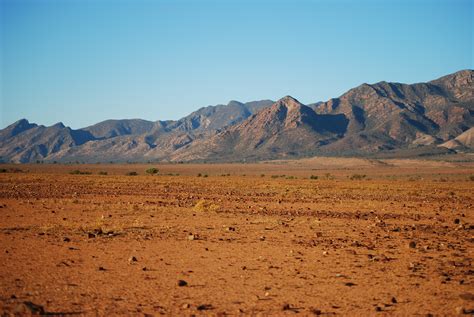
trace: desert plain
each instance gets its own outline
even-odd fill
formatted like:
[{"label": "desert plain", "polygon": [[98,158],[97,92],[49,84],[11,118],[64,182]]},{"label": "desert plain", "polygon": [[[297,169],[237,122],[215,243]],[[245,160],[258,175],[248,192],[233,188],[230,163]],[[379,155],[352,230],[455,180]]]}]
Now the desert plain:
[{"label": "desert plain", "polygon": [[[116,164],[70,165],[56,164],[0,165],[0,311],[3,316],[32,314],[101,316],[124,315],[130,316],[255,315],[348,315],[373,316],[396,315],[432,316],[474,314],[474,269],[472,265],[474,236],[474,165],[473,161],[384,160],[333,158],[313,158],[300,160],[239,164]],[[159,170],[154,174],[145,171],[153,167]]]}]

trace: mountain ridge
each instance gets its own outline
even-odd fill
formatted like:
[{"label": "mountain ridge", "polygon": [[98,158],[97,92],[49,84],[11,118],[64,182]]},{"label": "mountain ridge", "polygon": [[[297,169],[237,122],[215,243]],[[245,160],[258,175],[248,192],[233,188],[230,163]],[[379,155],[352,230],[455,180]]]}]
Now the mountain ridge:
[{"label": "mountain ridge", "polygon": [[318,155],[370,155],[382,152],[414,149],[418,152],[436,147],[441,151],[472,151],[472,132],[465,133],[474,126],[474,70],[463,70],[425,83],[406,84],[381,81],[374,84],[365,83],[351,89],[336,98],[332,98],[327,101],[304,105],[291,96],[285,96],[277,101],[263,100],[245,103],[233,100],[225,105],[203,107],[178,120],[154,121],[140,119],[106,120],[81,129],[72,129],[60,123],[47,127],[21,119],[0,131],[0,159],[6,162],[59,161],[65,162],[72,161],[96,162],[105,161],[227,161],[272,159]]}]

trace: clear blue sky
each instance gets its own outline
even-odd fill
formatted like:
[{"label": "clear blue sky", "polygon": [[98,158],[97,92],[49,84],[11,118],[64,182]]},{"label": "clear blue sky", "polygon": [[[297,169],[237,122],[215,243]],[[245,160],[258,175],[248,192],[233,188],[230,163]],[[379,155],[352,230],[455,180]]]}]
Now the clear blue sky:
[{"label": "clear blue sky", "polygon": [[82,127],[110,118],[142,118],[150,120],[177,119],[203,106],[226,103],[230,100],[246,101],[278,98],[290,94],[305,104],[336,97],[347,90],[364,82],[372,83],[384,80],[410,83],[430,80],[462,69],[473,68],[473,0],[342,1],[257,1],[227,1],[53,0],[0,0],[1,81],[0,128],[22,118],[47,126],[60,121],[74,128]]}]

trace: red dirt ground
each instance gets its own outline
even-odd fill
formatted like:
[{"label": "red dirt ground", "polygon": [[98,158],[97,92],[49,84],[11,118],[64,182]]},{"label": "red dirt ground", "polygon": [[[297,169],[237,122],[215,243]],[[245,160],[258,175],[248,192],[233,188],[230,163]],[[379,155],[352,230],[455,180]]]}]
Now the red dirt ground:
[{"label": "red dirt ground", "polygon": [[[0,165],[7,171],[0,174],[0,265],[0,312],[4,315],[40,312],[58,315],[201,315],[440,315],[472,314],[474,309],[474,274],[473,261],[474,197],[474,164],[400,160],[320,159],[284,161],[255,164],[181,164],[157,165],[158,175],[146,175],[145,170],[153,165]],[[89,171],[91,175],[71,175],[72,170]],[[139,176],[124,175],[135,170]],[[98,175],[103,170],[109,175]]]}]

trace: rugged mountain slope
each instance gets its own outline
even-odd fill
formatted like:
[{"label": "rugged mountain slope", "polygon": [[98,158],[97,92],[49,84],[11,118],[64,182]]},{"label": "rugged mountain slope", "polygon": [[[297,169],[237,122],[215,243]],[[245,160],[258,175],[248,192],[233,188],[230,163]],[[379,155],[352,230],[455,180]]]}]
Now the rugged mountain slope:
[{"label": "rugged mountain slope", "polygon": [[231,126],[219,133],[209,138],[201,138],[175,152],[172,156],[172,160],[210,160],[215,161],[222,160],[267,159],[279,157],[306,155],[314,154],[318,148],[337,139],[344,134],[347,122],[343,116],[327,116],[318,115],[310,108],[300,103],[289,95],[274,103],[271,107],[266,108],[239,124]]},{"label": "rugged mountain slope", "polygon": [[170,122],[165,122],[159,121],[155,122],[139,119],[127,119],[123,120],[107,120],[88,127],[81,129],[91,133],[95,138],[102,139],[110,138],[118,136],[129,135],[138,135],[146,133],[151,131],[154,129],[165,129]]},{"label": "rugged mountain slope", "polygon": [[[95,139],[92,134],[87,131],[79,130],[74,130],[59,123],[49,127],[34,125],[23,119],[13,124],[2,131],[0,141],[0,158],[5,161],[12,161],[24,163],[43,159],[65,149],[82,145],[87,142]],[[3,137],[8,134],[10,137]]]},{"label": "rugged mountain slope", "polygon": [[460,150],[469,149],[473,149],[474,147],[474,127],[466,131],[461,134],[455,138],[444,143],[438,146],[443,147],[450,149],[456,149]]},{"label": "rugged mountain slope", "polygon": [[4,161],[27,162],[38,160],[56,161],[83,161],[87,162],[108,161],[141,161],[151,159],[164,159],[177,149],[191,142],[197,137],[203,137],[215,134],[215,130],[240,122],[261,109],[271,105],[272,101],[266,100],[243,103],[232,101],[227,105],[209,106],[201,109],[177,121],[158,121],[154,122],[140,119],[114,120],[107,120],[79,130],[74,130],[65,127],[61,124],[50,127],[44,127],[29,123],[25,118],[0,131],[0,160]]},{"label": "rugged mountain slope", "polygon": [[332,99],[315,107],[315,111],[320,114],[343,114],[349,121],[347,132],[344,138],[325,148],[326,152],[362,153],[438,143],[456,136],[474,125],[474,98],[473,71],[467,70],[452,74],[431,82],[408,85],[404,84],[381,82],[373,85],[365,84],[350,90],[338,98]]},{"label": "rugged mountain slope", "polygon": [[168,129],[188,132],[195,130],[217,130],[240,122],[262,109],[271,105],[274,102],[270,100],[261,100],[263,101],[258,101],[243,103],[236,101],[231,101],[226,105],[208,106],[198,110],[170,125]]}]

